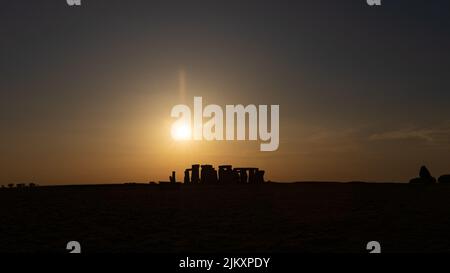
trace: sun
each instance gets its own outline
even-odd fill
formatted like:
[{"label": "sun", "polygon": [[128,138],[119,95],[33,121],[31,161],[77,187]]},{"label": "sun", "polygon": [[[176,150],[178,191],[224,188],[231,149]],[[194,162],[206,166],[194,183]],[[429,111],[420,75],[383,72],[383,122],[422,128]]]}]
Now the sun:
[{"label": "sun", "polygon": [[178,141],[187,140],[191,139],[191,129],[189,125],[185,123],[175,123],[172,127],[172,132],[171,130],[172,137],[173,139]]}]

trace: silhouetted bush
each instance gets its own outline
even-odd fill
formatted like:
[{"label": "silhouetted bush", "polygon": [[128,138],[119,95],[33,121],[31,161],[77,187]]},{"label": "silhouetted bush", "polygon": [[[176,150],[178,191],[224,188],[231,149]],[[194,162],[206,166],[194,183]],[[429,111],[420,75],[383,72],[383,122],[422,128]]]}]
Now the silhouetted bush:
[{"label": "silhouetted bush", "polygon": [[450,183],[450,175],[443,175],[441,176],[440,176],[438,180],[440,184],[441,183]]}]

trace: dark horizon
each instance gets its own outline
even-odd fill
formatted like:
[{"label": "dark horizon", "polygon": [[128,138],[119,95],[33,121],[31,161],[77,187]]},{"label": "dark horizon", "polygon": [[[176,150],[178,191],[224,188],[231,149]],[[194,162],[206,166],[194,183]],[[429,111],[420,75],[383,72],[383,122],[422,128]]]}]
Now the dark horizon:
[{"label": "dark horizon", "polygon": [[[168,180],[162,181],[151,180],[143,182],[128,180],[112,183],[104,181],[94,181],[86,183],[71,183],[65,184],[61,181],[55,184],[39,184],[38,181],[23,181],[15,183],[0,184],[1,188],[24,188],[55,186],[131,186],[175,184],[182,185],[190,185],[195,184],[201,186],[209,185],[210,186],[223,186],[249,184],[264,184],[268,183],[283,184],[322,183],[327,184],[331,183],[344,184],[396,184],[436,184],[434,183],[446,184],[450,183],[450,174],[443,174],[436,177],[433,176],[426,166],[422,166],[419,171],[417,179],[413,177],[407,181],[374,181],[354,180],[348,181],[328,180],[326,181],[310,180],[276,181],[264,179],[264,174],[266,171],[262,170],[261,183],[255,183],[250,181],[242,183],[236,182],[232,183],[223,181],[224,179],[220,173],[216,173],[216,177],[217,181],[212,183],[206,183],[198,177],[196,178],[200,181],[193,183],[192,173],[190,173],[188,177],[184,176],[184,181],[174,174],[177,172],[173,171]],[[249,169],[247,168],[236,167],[233,169]],[[259,168],[253,167],[249,168],[258,170]],[[233,165],[225,165],[230,167]],[[207,166],[214,166],[201,164]],[[190,172],[193,169],[189,169]]]}]

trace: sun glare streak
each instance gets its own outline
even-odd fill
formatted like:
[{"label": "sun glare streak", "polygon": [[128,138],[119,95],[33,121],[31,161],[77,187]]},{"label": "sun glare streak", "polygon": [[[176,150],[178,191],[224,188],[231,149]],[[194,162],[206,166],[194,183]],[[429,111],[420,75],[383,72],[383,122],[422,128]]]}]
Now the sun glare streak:
[{"label": "sun glare streak", "polygon": [[185,70],[181,69],[179,72],[179,97],[180,101],[184,103],[185,102],[186,92],[186,74]]}]

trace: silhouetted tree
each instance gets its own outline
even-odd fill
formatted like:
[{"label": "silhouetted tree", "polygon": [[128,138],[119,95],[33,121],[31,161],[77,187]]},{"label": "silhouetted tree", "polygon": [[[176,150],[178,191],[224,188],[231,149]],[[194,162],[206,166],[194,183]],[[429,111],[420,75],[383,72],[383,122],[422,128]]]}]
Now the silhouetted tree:
[{"label": "silhouetted tree", "polygon": [[430,171],[425,167],[427,166],[422,166],[420,169],[419,173],[419,177],[423,179],[428,179],[432,177]]},{"label": "silhouetted tree", "polygon": [[419,175],[419,177],[414,178],[410,180],[410,183],[415,184],[431,184],[436,183],[436,179],[432,176],[430,172],[425,165],[420,168]]}]

